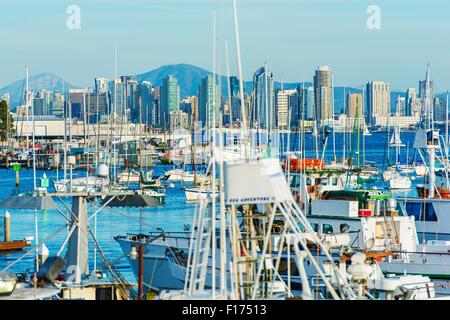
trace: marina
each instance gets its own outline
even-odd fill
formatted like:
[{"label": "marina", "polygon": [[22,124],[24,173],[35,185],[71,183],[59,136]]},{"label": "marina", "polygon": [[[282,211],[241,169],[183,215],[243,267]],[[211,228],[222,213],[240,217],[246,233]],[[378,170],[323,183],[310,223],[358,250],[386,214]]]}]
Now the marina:
[{"label": "marina", "polygon": [[[116,10],[147,16],[149,6],[161,15],[171,12],[172,27],[152,33],[151,41],[164,48],[167,44],[159,35],[199,25],[194,38],[179,34],[171,49],[165,48],[160,60],[172,59],[170,55],[194,56],[208,64],[210,71],[185,63],[164,66],[138,75],[136,66],[161,54],[158,49],[125,42],[131,33],[135,39],[150,39],[141,22],[110,30],[96,20],[86,28],[103,29],[96,37],[114,45],[102,51],[103,42],[96,42],[102,61],[63,63],[77,78],[95,76],[93,86],[75,86],[51,74],[30,74],[43,67],[29,56],[20,58],[22,79],[0,89],[0,301],[48,300],[71,301],[153,301],[162,304],[186,300],[180,314],[216,316],[234,311],[231,304],[220,310],[205,303],[221,301],[258,301],[258,306],[244,305],[247,315],[264,315],[272,302],[374,301],[396,304],[400,301],[450,301],[450,126],[449,93],[444,91],[446,71],[441,64],[415,61],[392,68],[373,58],[366,72],[354,57],[348,59],[346,70],[324,49],[310,61],[330,61],[333,67],[318,64],[311,79],[295,71],[295,82],[283,81],[279,58],[269,55],[258,63],[250,49],[263,57],[254,29],[265,36],[259,42],[269,44],[271,34],[259,28],[249,28],[256,9],[268,12],[269,1],[257,5],[235,0],[219,0],[203,5],[175,1],[169,4],[141,3],[113,3],[110,15],[120,22]],[[81,32],[81,6],[69,5],[66,37],[84,49],[72,31]],[[379,6],[368,6],[367,32],[380,29]],[[406,90],[391,87],[391,83],[379,80],[384,74],[396,86],[408,86]],[[290,53],[280,46],[278,55],[291,59]],[[305,63],[309,54],[303,47],[300,62]],[[95,61],[97,47],[85,56]],[[280,26],[291,18],[285,9]],[[175,48],[186,37],[183,52]],[[305,43],[316,44],[307,36],[301,36]],[[162,24],[155,16],[146,22]],[[293,68],[283,72],[293,77]],[[247,68],[254,70],[250,80]],[[195,300],[206,305],[192,305]]]}]

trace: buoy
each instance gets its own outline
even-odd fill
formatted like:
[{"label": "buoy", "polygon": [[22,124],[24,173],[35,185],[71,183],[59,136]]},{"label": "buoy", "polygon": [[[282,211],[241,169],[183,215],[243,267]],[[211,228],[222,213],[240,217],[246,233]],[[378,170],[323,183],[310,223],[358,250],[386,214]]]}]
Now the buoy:
[{"label": "buoy", "polygon": [[4,241],[6,242],[10,242],[10,223],[11,217],[10,219],[10,214],[7,210],[4,216]]}]

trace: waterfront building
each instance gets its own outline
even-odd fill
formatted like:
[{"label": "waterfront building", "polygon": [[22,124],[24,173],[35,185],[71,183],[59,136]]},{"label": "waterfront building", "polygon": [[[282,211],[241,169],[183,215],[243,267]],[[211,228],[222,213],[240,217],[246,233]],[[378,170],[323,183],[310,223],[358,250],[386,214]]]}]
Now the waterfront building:
[{"label": "waterfront building", "polygon": [[347,96],[347,114],[348,118],[360,118],[364,117],[363,103],[363,99],[362,94],[358,93],[349,93]]},{"label": "waterfront building", "polygon": [[397,125],[397,120],[400,127],[401,128],[410,128],[415,127],[419,124],[420,118],[420,114],[416,114],[418,115],[410,116],[400,116],[398,117],[389,115],[385,116],[378,116],[373,119],[373,126],[383,128],[385,129],[389,127],[391,129]]},{"label": "waterfront building", "polygon": [[328,66],[319,66],[317,70],[315,71],[314,80],[315,110],[316,120],[320,120],[322,123],[329,120],[333,118],[333,113],[332,72]]},{"label": "waterfront building", "polygon": [[313,86],[308,86],[298,85],[297,90],[299,93],[299,109],[298,116],[293,116],[293,122],[298,123],[302,120],[315,120],[315,94]]},{"label": "waterfront building", "polygon": [[254,126],[265,129],[273,129],[276,125],[276,118],[274,98],[274,80],[272,72],[268,71],[267,64],[260,68],[254,73],[253,80],[253,110],[251,117],[253,127]]},{"label": "waterfront building", "polygon": [[[218,97],[218,88],[217,84],[214,84],[214,80],[212,74],[209,74],[208,76],[202,79],[198,91],[198,97],[199,95],[198,104],[198,120],[202,122],[202,126],[204,127],[207,125],[212,126],[213,121],[216,125],[218,124],[216,120],[218,119],[220,108]],[[215,113],[215,120],[213,117]]]},{"label": "waterfront building", "polygon": [[391,89],[390,84],[382,81],[371,81],[367,83],[366,88],[367,95],[366,96],[367,101],[368,115],[366,115],[366,120],[370,123],[374,123],[376,117],[387,117],[390,113],[390,97]]},{"label": "waterfront building", "polygon": [[289,121],[293,113],[297,114],[298,108],[298,97],[297,90],[277,90],[276,95],[277,124],[279,129],[285,130],[289,128]]},{"label": "waterfront building", "polygon": [[167,127],[167,124],[170,124],[170,113],[174,112],[178,112],[180,107],[179,104],[180,99],[179,96],[179,91],[180,91],[177,79],[173,75],[169,75],[168,77],[164,79],[160,88],[159,111],[159,124],[164,127]]}]

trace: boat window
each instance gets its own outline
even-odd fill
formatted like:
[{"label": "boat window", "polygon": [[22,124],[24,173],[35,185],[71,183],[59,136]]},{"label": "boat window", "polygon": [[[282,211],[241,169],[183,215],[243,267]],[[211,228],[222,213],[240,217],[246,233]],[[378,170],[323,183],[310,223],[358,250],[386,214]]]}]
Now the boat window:
[{"label": "boat window", "polygon": [[333,227],[329,224],[324,224],[322,228],[322,233],[326,234],[330,234],[333,233]]},{"label": "boat window", "polygon": [[316,223],[311,223],[311,226],[315,233],[316,232],[317,233],[319,229],[319,225]]},{"label": "boat window", "polygon": [[408,215],[413,216],[414,216],[416,221],[438,221],[437,216],[433,206],[432,203],[421,203],[411,202],[406,204],[406,210]]},{"label": "boat window", "polygon": [[310,178],[306,178],[306,185],[312,185],[312,179]]},{"label": "boat window", "polygon": [[335,186],[337,185],[338,180],[335,176],[333,179],[332,177],[332,185]]}]

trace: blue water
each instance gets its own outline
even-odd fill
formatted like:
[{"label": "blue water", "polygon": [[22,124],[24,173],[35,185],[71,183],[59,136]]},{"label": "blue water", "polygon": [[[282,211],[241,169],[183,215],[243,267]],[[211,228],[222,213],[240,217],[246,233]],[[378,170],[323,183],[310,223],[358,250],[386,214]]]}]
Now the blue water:
[{"label": "blue water", "polygon": [[[169,231],[182,231],[185,224],[191,224],[195,205],[186,203],[183,191],[178,186],[167,190],[166,202],[163,207],[140,209],[105,208],[97,215],[97,239],[104,253],[110,261],[120,259],[115,264],[129,281],[136,282],[125,258],[119,259],[123,255],[120,246],[112,237],[123,234],[154,230],[158,227]],[[15,193],[31,191],[33,186],[33,171],[24,169],[20,173],[21,183],[19,188],[15,188],[15,175],[13,170],[1,169],[0,174],[0,202],[9,195]],[[11,217],[11,239],[19,240],[29,236],[34,237],[34,212],[25,210],[9,210]],[[366,160],[375,162],[380,165],[387,165],[387,135],[383,133],[376,133],[366,137]],[[66,219],[55,210],[38,213],[39,237],[40,241],[47,238],[57,230],[65,225]],[[62,245],[67,234],[67,227],[45,242],[52,255],[56,254]],[[27,256],[10,270],[17,272],[23,272],[33,269],[34,254]],[[25,253],[26,251],[0,255],[0,271]],[[338,158],[342,157],[343,134],[336,134],[336,154]],[[314,152],[312,146],[313,139],[311,135],[306,135],[307,157],[312,157]],[[63,171],[45,170],[46,175],[51,179],[62,178]],[[333,157],[333,138],[330,134],[326,157],[330,161]],[[412,146],[413,133],[404,133],[402,137],[403,142]],[[291,150],[296,150],[298,146],[298,137],[292,133],[290,140],[291,144]],[[158,165],[154,169],[154,175],[160,175],[167,166]],[[93,270],[93,242],[90,238],[91,270]],[[97,268],[104,263],[98,253],[97,258]],[[37,178],[41,177],[44,171],[37,171]],[[401,160],[405,161],[406,157],[404,148]],[[3,221],[4,210],[0,210],[0,216]],[[410,147],[410,158],[413,158],[413,151]],[[349,150],[349,141],[347,141],[347,153]],[[85,175],[81,171],[74,174]],[[63,208],[62,203],[57,203],[59,207]],[[94,229],[93,221],[90,228]],[[391,150],[391,157],[395,151]],[[95,210],[91,209],[90,214]]]},{"label": "blue water", "polygon": [[[180,184],[175,187],[167,189],[165,206],[161,207],[144,209],[105,208],[97,215],[97,239],[105,255],[110,261],[120,258],[123,254],[118,243],[112,237],[122,234],[154,230],[158,227],[164,230],[183,230],[183,226],[192,222],[195,205],[186,203],[184,194],[180,188]],[[32,190],[33,185],[33,171],[24,169],[20,173],[20,188],[15,188],[15,174],[13,170],[0,169],[1,180],[0,189],[0,201],[13,193],[18,193]],[[34,217],[34,212],[29,210],[8,210],[11,215],[11,239],[20,240],[26,237],[34,237],[35,232]],[[66,224],[66,219],[56,210],[38,212],[39,242],[41,242]],[[67,234],[67,228],[63,228],[60,232],[45,243],[51,254],[56,255],[64,241]],[[12,267],[9,271],[22,272],[33,269],[34,254],[31,254]],[[0,271],[25,253],[29,248],[21,252],[0,255]],[[115,265],[125,276],[130,281],[135,282],[125,258],[121,258]],[[93,253],[94,243],[90,237],[90,267],[93,271],[94,264]],[[46,175],[51,179],[56,179],[57,172],[53,170],[45,170]],[[162,174],[166,166],[157,166],[154,170],[154,174]],[[97,252],[97,268],[104,264],[101,256]],[[5,210],[1,209],[0,213],[2,230],[3,217]],[[44,171],[37,170],[37,178],[41,177]],[[64,209],[62,203],[57,201],[58,207]],[[94,223],[92,219],[90,226],[94,232]],[[73,173],[81,175],[86,174],[80,171]],[[63,171],[59,171],[59,178],[62,178]],[[95,211],[93,207],[88,213],[91,214]],[[71,202],[67,199],[69,207]]]}]

